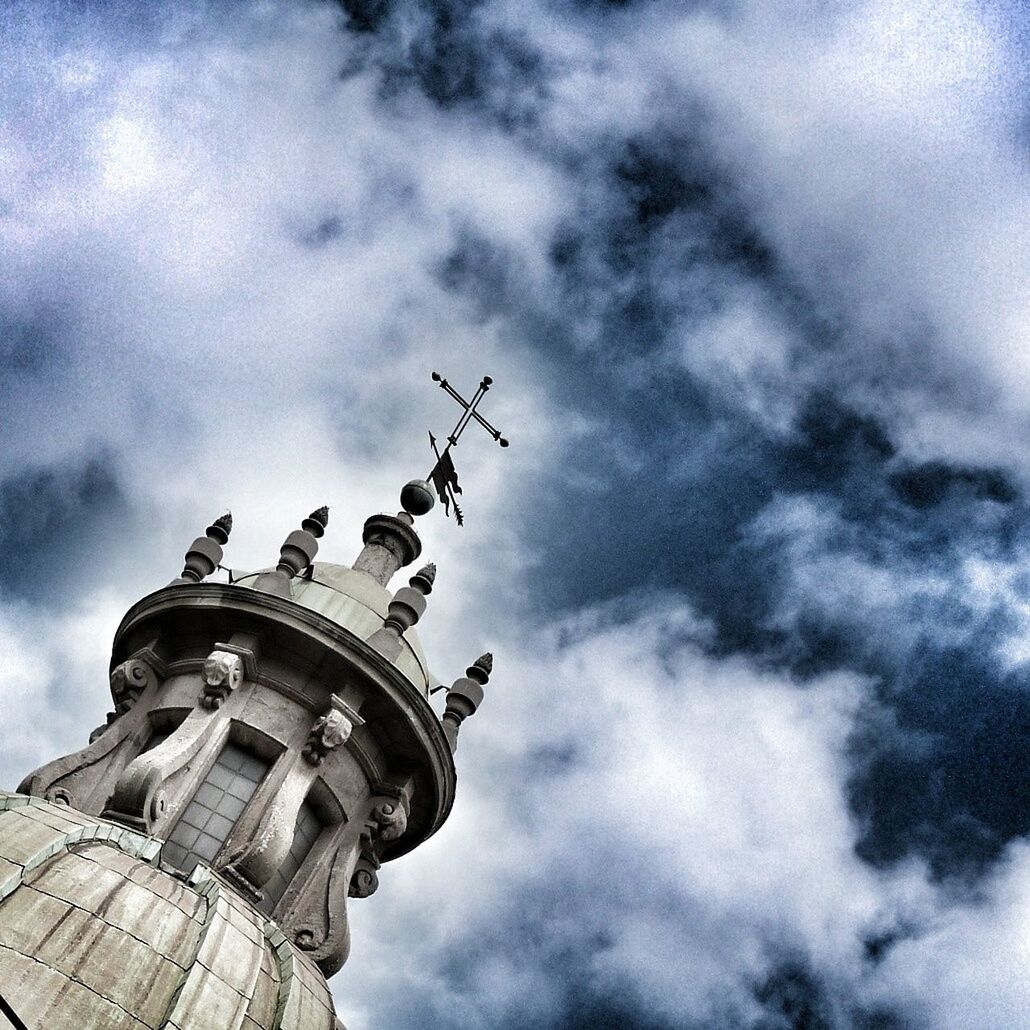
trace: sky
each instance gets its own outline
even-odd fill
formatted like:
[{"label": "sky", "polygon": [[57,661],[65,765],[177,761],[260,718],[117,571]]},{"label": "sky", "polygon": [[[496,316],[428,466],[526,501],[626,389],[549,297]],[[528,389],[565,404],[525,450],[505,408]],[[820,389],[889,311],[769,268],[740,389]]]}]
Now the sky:
[{"label": "sky", "polygon": [[467,396],[484,373],[495,378],[482,410],[512,441],[503,451],[473,425],[454,454],[464,489],[464,528],[435,511],[418,526],[439,575],[419,632],[438,678],[447,682],[486,649],[496,656],[483,707],[461,730],[458,797],[449,823],[419,850],[384,868],[375,896],[351,903],[352,958],[330,984],[349,1030],[736,1030],[1030,1027],[1030,282],[1030,16],[1016,0],[709,0],[253,1],[8,0],[0,10],[0,676],[0,782],[9,789],[41,762],[79,748],[106,713],[109,642],[128,605],[178,574],[186,545],[218,513],[234,513],[226,562],[243,570],[270,565],[286,532],[322,503],[332,508],[320,559],[352,562],[366,515],[395,508],[399,485],[429,470],[427,430],[446,435],[457,409],[429,378],[437,369]]}]

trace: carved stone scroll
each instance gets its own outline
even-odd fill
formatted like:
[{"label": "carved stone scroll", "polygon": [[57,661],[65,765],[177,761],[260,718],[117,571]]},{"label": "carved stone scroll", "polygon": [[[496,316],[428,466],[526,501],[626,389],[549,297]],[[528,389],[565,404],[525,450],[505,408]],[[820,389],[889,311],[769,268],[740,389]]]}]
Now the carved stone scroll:
[{"label": "carved stone scroll", "polygon": [[369,814],[361,833],[358,856],[351,879],[348,892],[351,897],[362,898],[370,896],[378,887],[378,870],[381,864],[380,857],[386,844],[401,837],[406,828],[410,803],[411,781],[402,787],[381,787],[382,793],[372,798]]},{"label": "carved stone scroll", "polygon": [[142,727],[146,720],[145,704],[137,709],[137,702],[144,693],[156,691],[160,685],[159,673],[144,655],[152,654],[152,648],[145,648],[111,671],[112,694],[115,699],[116,711],[109,713],[107,722],[93,731],[87,747],[48,763],[28,775],[18,787],[19,792],[43,796],[58,803],[72,805],[91,814],[99,815],[103,803],[95,797],[104,798],[110,789],[103,784],[125,759],[126,742],[129,738],[143,733]]},{"label": "carved stone scroll", "polygon": [[407,812],[401,797],[396,799],[384,800],[377,803],[373,809],[372,818],[379,827],[378,839],[384,842],[388,842],[399,838],[404,832],[407,826]]},{"label": "carved stone scroll", "polygon": [[152,664],[143,657],[133,656],[112,669],[110,675],[110,687],[115,710],[109,713],[105,723],[97,727],[90,733],[89,742],[92,743],[108,730],[111,725],[134,707],[139,698],[147,688],[157,683],[158,678],[157,673]]},{"label": "carved stone scroll", "polygon": [[131,709],[145,689],[157,680],[156,673],[149,663],[139,658],[133,657],[123,662],[112,670],[110,677],[112,697],[115,701],[116,712],[119,716]]},{"label": "carved stone scroll", "polygon": [[359,854],[351,878],[348,893],[350,897],[359,898],[365,898],[371,896],[379,887],[378,873],[381,863],[376,853],[374,837],[367,831],[362,833]]}]

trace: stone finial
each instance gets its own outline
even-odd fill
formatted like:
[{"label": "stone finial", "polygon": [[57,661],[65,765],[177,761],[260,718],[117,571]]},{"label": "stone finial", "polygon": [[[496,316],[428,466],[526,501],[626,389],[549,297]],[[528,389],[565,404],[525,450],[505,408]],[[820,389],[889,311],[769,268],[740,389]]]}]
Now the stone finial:
[{"label": "stone finial", "polygon": [[228,541],[232,526],[231,513],[226,513],[211,524],[205,531],[205,536],[196,538],[185,556],[185,565],[179,578],[173,580],[173,585],[178,584],[199,583],[218,568],[223,556],[222,548]]},{"label": "stone finial", "polygon": [[325,506],[313,512],[302,521],[302,528],[289,534],[281,547],[280,558],[275,571],[262,574],[254,581],[254,588],[285,597],[291,597],[290,581],[311,565],[318,551],[318,540],[323,534],[328,521],[328,507]]},{"label": "stone finial", "polygon": [[401,649],[401,638],[404,632],[419,621],[427,607],[426,596],[431,593],[436,574],[436,564],[429,563],[409,578],[409,585],[398,590],[390,601],[384,624],[368,638],[368,643],[391,661],[396,659]]},{"label": "stone finial", "polygon": [[409,585],[414,589],[418,590],[424,595],[431,593],[437,571],[436,563],[429,563],[417,571],[409,580]]},{"label": "stone finial", "polygon": [[484,698],[484,687],[488,682],[492,670],[493,656],[487,652],[466,669],[466,676],[458,678],[448,690],[446,696],[446,706],[442,718],[444,732],[453,753],[457,748],[457,740],[461,723],[469,716],[475,713]]},{"label": "stone finial", "polygon": [[228,512],[214,521],[206,530],[207,536],[216,540],[223,545],[227,542],[232,529],[233,522],[231,512]]},{"label": "stone finial", "polygon": [[324,506],[312,512],[307,518],[302,521],[302,528],[310,533],[317,538],[321,538],[327,526],[329,518],[329,510],[328,506]]}]

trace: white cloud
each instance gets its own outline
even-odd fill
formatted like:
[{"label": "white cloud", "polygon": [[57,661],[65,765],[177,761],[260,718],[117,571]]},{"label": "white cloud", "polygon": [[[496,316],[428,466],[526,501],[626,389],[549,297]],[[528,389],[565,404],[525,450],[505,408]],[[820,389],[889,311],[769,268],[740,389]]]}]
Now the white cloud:
[{"label": "white cloud", "polygon": [[[460,796],[449,826],[417,853],[386,869],[376,898],[352,905],[355,951],[335,987],[353,1030],[410,1015],[410,999],[466,1028],[494,1026],[510,1010],[542,1018],[560,1004],[560,985],[525,940],[476,952],[493,918],[556,891],[554,920],[532,916],[545,962],[566,942],[598,941],[584,973],[599,990],[611,983],[673,1019],[751,1018],[750,985],[769,969],[771,946],[800,951],[840,991],[933,1008],[936,1025],[1016,1025],[1026,1001],[1019,979],[1027,859],[1018,845],[981,905],[949,899],[916,863],[881,873],[860,862],[845,790],[845,743],[871,688],[855,676],[829,676],[803,686],[740,659],[708,657],[706,631],[678,596],[647,595],[632,616],[602,607],[543,630],[526,627],[519,569],[548,560],[522,543],[525,485],[561,452],[561,436],[600,438],[608,413],[563,410],[563,390],[514,317],[484,314],[442,288],[434,271],[468,231],[515,256],[521,305],[566,322],[578,348],[594,347],[606,304],[632,288],[602,268],[579,310],[568,310],[546,263],[553,226],[606,211],[612,197],[591,176],[628,135],[703,130],[713,163],[734,177],[758,229],[842,339],[806,355],[770,296],[730,276],[704,279],[706,318],[674,326],[675,361],[773,434],[786,431],[799,391],[822,381],[884,417],[912,455],[1022,464],[1026,440],[1027,174],[1014,144],[1007,61],[975,6],[954,1],[929,9],[883,0],[854,5],[754,4],[726,18],[661,2],[599,20],[521,5],[492,5],[480,16],[525,29],[552,62],[539,123],[517,135],[407,96],[382,104],[374,69],[348,75],[360,43],[340,31],[330,5],[265,3],[226,23],[175,16],[152,49],[135,39],[76,38],[50,6],[0,43],[12,117],[0,120],[0,306],[38,332],[41,367],[8,371],[1,470],[6,474],[108,447],[145,534],[83,558],[91,573],[60,610],[0,607],[6,784],[44,759],[79,746],[106,710],[106,658],[117,618],[134,598],[174,577],[190,539],[228,506],[237,520],[226,561],[241,569],[270,564],[285,534],[317,504],[334,505],[322,558],[351,561],[364,515],[393,505],[402,480],[427,471],[426,427],[449,430],[455,409],[427,380],[433,366],[469,391],[484,372],[496,377],[487,412],[514,442],[501,454],[484,438],[460,451],[468,520],[460,534],[437,516],[419,526],[441,573],[420,632],[442,680],[493,645],[499,662],[483,711],[462,731]],[[957,586],[924,569],[889,570],[826,542],[840,527],[833,514],[803,500],[774,505],[752,531],[779,540],[795,579],[778,617],[784,627],[815,597],[828,615],[892,627],[900,604],[958,589],[969,602],[1027,615],[1014,564],[967,565]],[[677,226],[651,275],[662,298],[690,305],[677,256],[690,256],[687,227]],[[919,930],[875,974],[862,962],[862,934],[906,922]],[[466,949],[471,982],[463,985],[440,962]],[[617,452],[616,464],[638,471],[648,455]],[[986,948],[1005,954],[986,972],[974,960]]]},{"label": "white cloud", "polygon": [[1011,846],[1005,860],[980,895],[961,905],[942,905],[913,938],[901,942],[891,951],[880,977],[888,987],[882,993],[927,1013],[932,1026],[985,1030],[998,1027],[1024,1027],[1030,1024],[1030,983],[1026,974],[1030,959],[1026,928],[1030,907],[1030,848],[1022,841]]},{"label": "white cloud", "polygon": [[[384,870],[382,892],[369,902],[351,904],[356,950],[334,985],[347,1025],[372,1027],[394,991],[415,992],[428,1013],[443,1012],[450,1001],[442,966],[468,943],[465,1015],[447,1024],[486,1028],[525,1008],[536,978],[565,944],[575,951],[597,934],[605,941],[588,968],[593,982],[636,997],[650,1013],[677,1023],[712,1020],[722,1011],[747,1019],[755,1013],[751,991],[785,950],[803,953],[817,971],[855,986],[863,980],[862,935],[911,911],[928,890],[917,866],[877,874],[855,856],[856,829],[846,807],[843,751],[860,705],[870,703],[866,685],[850,676],[827,677],[804,688],[741,660],[708,658],[700,647],[706,631],[675,596],[641,598],[636,616],[612,622],[612,611],[596,610],[528,639],[508,640],[481,712],[463,728],[458,760],[462,787],[451,824],[416,855]],[[534,909],[539,895],[561,897],[540,943],[512,938],[506,958],[477,950],[476,940],[502,920],[518,933],[520,908]],[[404,953],[404,985],[382,959],[391,949]],[[546,754],[568,748],[575,756],[568,768],[549,767]],[[541,987],[543,1009],[555,1012],[554,984]],[[497,988],[498,978],[519,994],[513,998]]]}]

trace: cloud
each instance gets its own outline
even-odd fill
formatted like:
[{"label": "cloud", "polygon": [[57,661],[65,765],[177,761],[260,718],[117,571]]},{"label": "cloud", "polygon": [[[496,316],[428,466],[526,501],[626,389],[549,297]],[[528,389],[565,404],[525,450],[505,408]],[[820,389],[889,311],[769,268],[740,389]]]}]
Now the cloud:
[{"label": "cloud", "polygon": [[[355,1026],[487,1025],[626,1026],[948,1025],[950,1010],[974,1025],[1019,1004],[1012,928],[1023,905],[1027,599],[1025,352],[1025,26],[1015,10],[952,1],[923,12],[892,0],[840,4],[271,2],[229,12],[222,6],[20,2],[0,14],[5,91],[0,129],[0,384],[4,438],[0,475],[6,781],[79,742],[106,712],[104,662],[118,612],[177,574],[188,541],[227,507],[236,523],[225,560],[238,570],[266,566],[302,515],[326,502],[332,514],[320,558],[350,561],[366,514],[394,506],[400,483],[427,470],[426,428],[445,434],[456,409],[427,379],[434,367],[467,392],[489,372],[488,415],[514,442],[506,452],[468,436],[459,449],[467,527],[424,521],[425,552],[441,569],[421,635],[442,680],[490,646],[500,655],[488,705],[462,735],[462,792],[447,830],[385,875],[382,893],[355,910],[355,949],[337,992]],[[996,973],[977,975],[961,938],[1006,950]]]},{"label": "cloud", "polygon": [[463,796],[450,824],[412,860],[384,869],[380,894],[350,908],[356,938],[364,941],[335,983],[340,1008],[352,1026],[569,1026],[587,1006],[625,1026],[779,1026],[774,1017],[807,982],[813,1002],[845,1016],[825,1025],[858,1025],[861,1018],[919,1001],[919,991],[903,992],[868,959],[867,942],[899,926],[925,926],[927,918],[963,917],[938,900],[924,869],[914,863],[876,872],[855,854],[858,826],[850,813],[845,782],[849,737],[863,707],[876,703],[870,683],[837,674],[800,684],[739,659],[714,659],[706,653],[711,631],[674,595],[648,595],[581,614],[523,641],[508,640],[505,652],[535,656],[514,669],[499,665],[481,712],[464,726],[458,756]]}]

